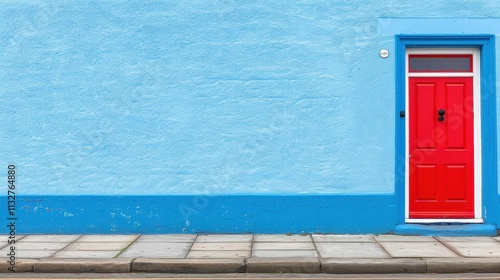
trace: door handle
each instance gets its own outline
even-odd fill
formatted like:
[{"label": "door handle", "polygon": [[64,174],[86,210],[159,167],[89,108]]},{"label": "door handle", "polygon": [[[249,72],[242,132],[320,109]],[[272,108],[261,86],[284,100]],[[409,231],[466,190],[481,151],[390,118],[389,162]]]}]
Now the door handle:
[{"label": "door handle", "polygon": [[438,112],[439,118],[438,116],[438,121],[444,121],[444,116],[446,112],[444,109],[440,109]]}]

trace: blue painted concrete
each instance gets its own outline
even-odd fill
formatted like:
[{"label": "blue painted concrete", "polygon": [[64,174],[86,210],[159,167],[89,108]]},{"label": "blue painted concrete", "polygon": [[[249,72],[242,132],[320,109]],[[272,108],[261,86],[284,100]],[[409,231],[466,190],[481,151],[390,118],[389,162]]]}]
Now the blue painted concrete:
[{"label": "blue painted concrete", "polygon": [[448,18],[378,18],[378,33],[385,34],[500,34],[500,18]]},{"label": "blue painted concrete", "polygon": [[396,226],[394,233],[398,235],[413,235],[436,236],[497,236],[497,229],[496,225],[488,224],[434,224],[430,225],[416,224],[405,224]]},{"label": "blue painted concrete", "polygon": [[[387,195],[249,195],[245,196],[229,195],[214,196],[194,195],[179,195],[177,196],[23,196],[18,198],[17,224],[18,234],[27,233],[65,233],[69,234],[88,233],[205,233],[318,233],[387,233],[393,230],[395,217],[394,197]],[[6,233],[7,227],[2,227],[1,232]],[[5,204],[5,199],[1,198],[0,203]]]},{"label": "blue painted concrete", "polygon": [[[63,234],[100,233],[104,234],[117,233],[141,233],[145,234],[162,233],[315,233],[355,234],[372,233],[378,234],[391,233],[406,235],[491,235],[500,221],[496,220],[484,225],[451,225],[445,224],[428,226],[415,224],[397,225],[398,210],[396,206],[396,197],[391,195],[249,195],[245,196],[231,195],[214,196],[210,195],[177,195],[173,196],[22,196],[17,199],[17,234]],[[7,234],[7,228],[1,228],[0,233]],[[0,203],[5,204],[7,199],[1,198]],[[500,197],[496,196],[498,202]]]}]

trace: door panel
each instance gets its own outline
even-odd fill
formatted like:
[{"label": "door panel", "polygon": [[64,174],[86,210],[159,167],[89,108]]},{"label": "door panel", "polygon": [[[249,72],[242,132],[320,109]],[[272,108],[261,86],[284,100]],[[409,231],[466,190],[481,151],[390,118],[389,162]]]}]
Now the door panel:
[{"label": "door panel", "polygon": [[447,179],[446,182],[446,192],[445,196],[448,201],[465,201],[467,192],[466,187],[466,177],[467,169],[465,165],[446,165],[446,171],[445,175]]},{"label": "door panel", "polygon": [[465,149],[466,132],[465,128],[467,127],[465,116],[465,109],[464,104],[466,89],[464,84],[456,83],[445,83],[445,108],[448,108],[447,116],[450,120],[445,124],[446,130],[447,140],[446,144],[446,149]]},{"label": "door panel", "polygon": [[472,99],[473,95],[472,77],[409,77],[409,149],[410,155],[409,164],[409,218],[474,218],[474,157]]},{"label": "door panel", "polygon": [[416,144],[419,149],[436,149],[435,128],[435,117],[434,113],[436,92],[437,88],[435,83],[415,83],[416,106],[415,110],[418,117],[415,121],[417,135],[415,140],[417,141]]},{"label": "door panel", "polygon": [[417,194],[416,201],[422,202],[429,201],[436,202],[438,198],[437,193],[437,184],[436,180],[437,176],[437,165],[417,165],[415,169],[416,174],[415,175],[417,182],[416,186],[417,188]]}]

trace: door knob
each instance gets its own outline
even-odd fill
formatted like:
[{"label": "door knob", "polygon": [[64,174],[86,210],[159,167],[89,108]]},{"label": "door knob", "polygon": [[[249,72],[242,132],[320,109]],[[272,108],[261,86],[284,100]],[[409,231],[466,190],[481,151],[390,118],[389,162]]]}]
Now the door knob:
[{"label": "door knob", "polygon": [[442,121],[444,120],[444,116],[446,112],[444,109],[440,109],[438,112],[439,118],[438,116],[438,121]]}]

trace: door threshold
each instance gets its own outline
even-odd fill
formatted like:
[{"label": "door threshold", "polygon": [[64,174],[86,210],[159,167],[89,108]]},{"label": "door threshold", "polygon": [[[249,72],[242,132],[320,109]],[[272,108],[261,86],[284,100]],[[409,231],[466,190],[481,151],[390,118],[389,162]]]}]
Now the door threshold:
[{"label": "door threshold", "polygon": [[444,223],[440,223],[426,224],[403,224],[395,226],[394,234],[399,235],[412,235],[435,236],[497,236],[497,229],[495,225],[487,224],[475,224],[453,223]]},{"label": "door threshold", "polygon": [[451,223],[472,224],[481,224],[484,222],[482,218],[477,218],[475,219],[407,219],[406,218],[405,223],[419,224],[427,224],[446,223]]}]

